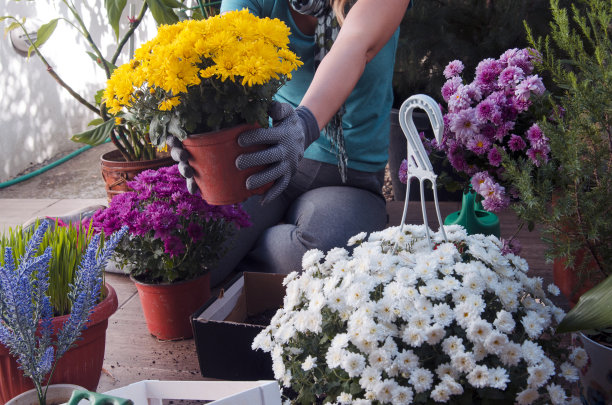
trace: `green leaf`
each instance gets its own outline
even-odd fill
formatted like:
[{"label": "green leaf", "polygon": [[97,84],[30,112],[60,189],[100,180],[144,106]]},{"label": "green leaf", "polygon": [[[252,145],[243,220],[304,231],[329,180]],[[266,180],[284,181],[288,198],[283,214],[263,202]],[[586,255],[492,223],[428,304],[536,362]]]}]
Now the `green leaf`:
[{"label": "green leaf", "polygon": [[612,327],[612,275],[605,280],[593,288],[582,295],[576,305],[564,318],[557,328],[556,332],[561,333],[595,329],[600,329]]},{"label": "green leaf", "polygon": [[95,94],[94,99],[97,105],[100,105],[102,102],[103,96],[105,89],[99,89]]},{"label": "green leaf", "polygon": [[158,25],[163,24],[173,24],[178,22],[178,17],[171,8],[166,6],[161,0],[146,0],[147,5],[148,5],[155,20]]},{"label": "green leaf", "polygon": [[161,0],[164,5],[171,8],[186,8],[186,6],[178,1],[176,0]]},{"label": "green leaf", "polygon": [[97,126],[105,122],[104,121],[102,118],[96,118],[88,123],[87,126]]},{"label": "green leaf", "polygon": [[105,5],[107,12],[109,22],[114,32],[117,39],[119,38],[119,24],[122,13],[126,5],[127,0],[105,0]]},{"label": "green leaf", "polygon": [[34,48],[34,46],[39,47],[43,45],[50,37],[56,28],[58,23],[59,19],[56,18],[45,24],[44,24],[38,29],[36,41],[30,47],[28,50],[28,56],[30,56],[31,52]]},{"label": "green leaf", "polygon": [[96,146],[104,143],[109,136],[114,127],[114,120],[111,119],[94,128],[72,136],[71,141],[83,143],[93,146]]},{"label": "green leaf", "polygon": [[15,29],[20,28],[22,25],[20,23],[16,22],[13,22],[5,28],[5,34],[6,34],[11,31]]}]

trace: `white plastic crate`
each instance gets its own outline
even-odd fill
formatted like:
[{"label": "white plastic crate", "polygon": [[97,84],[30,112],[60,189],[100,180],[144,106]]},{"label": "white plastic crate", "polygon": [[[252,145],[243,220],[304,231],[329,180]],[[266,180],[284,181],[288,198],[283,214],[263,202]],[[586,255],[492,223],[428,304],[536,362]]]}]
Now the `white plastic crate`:
[{"label": "white plastic crate", "polygon": [[277,381],[169,381],[145,380],[106,392],[105,394],[132,400],[135,405],[162,405],[163,399],[182,400],[206,400],[215,405],[281,405],[280,390]]}]

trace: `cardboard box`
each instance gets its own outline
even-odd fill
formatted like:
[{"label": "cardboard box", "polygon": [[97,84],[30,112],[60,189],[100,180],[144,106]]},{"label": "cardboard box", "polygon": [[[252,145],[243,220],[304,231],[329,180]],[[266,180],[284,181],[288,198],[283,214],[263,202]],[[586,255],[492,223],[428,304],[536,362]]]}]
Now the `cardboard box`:
[{"label": "cardboard box", "polygon": [[104,393],[112,396],[132,400],[135,405],[162,405],[165,400],[190,400],[213,401],[209,404],[222,405],[281,405],[280,390],[277,381],[168,381],[144,380]]},{"label": "cardboard box", "polygon": [[203,377],[227,380],[269,380],[274,379],[270,354],[250,348],[254,338],[265,327],[244,323],[248,317],[281,307],[285,293],[285,288],[282,284],[285,275],[275,274],[245,272],[221,295],[210,300],[192,316],[192,324],[201,373]]}]

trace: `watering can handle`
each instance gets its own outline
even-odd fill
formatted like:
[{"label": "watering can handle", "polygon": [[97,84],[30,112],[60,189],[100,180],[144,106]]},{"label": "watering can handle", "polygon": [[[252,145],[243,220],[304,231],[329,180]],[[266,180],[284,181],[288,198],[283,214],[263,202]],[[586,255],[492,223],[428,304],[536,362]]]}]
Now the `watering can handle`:
[{"label": "watering can handle", "polygon": [[77,405],[81,400],[85,399],[89,400],[91,405],[134,405],[133,401],[126,399],[98,393],[86,390],[74,390],[70,399],[67,405]]}]

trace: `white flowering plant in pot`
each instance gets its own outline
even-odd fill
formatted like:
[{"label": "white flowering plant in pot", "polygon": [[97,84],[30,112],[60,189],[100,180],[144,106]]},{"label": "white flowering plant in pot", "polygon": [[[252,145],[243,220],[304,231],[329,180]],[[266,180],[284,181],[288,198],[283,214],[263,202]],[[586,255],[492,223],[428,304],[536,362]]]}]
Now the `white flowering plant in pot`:
[{"label": "white flowering plant in pot", "polygon": [[[424,226],[412,226],[394,227],[369,235],[362,233],[350,239],[348,245],[353,247],[352,253],[344,248],[335,248],[326,253],[313,249],[303,256],[303,273],[291,273],[285,278],[286,294],[282,308],[277,311],[270,323],[254,340],[253,347],[271,353],[275,378],[281,381],[290,402],[303,404],[322,403],[345,404],[418,404],[431,403],[480,404],[495,403],[500,404],[579,403],[577,398],[568,397],[567,391],[578,378],[578,369],[588,361],[583,349],[564,347],[553,328],[566,314],[547,297],[541,278],[527,276],[528,263],[512,253],[502,254],[500,241],[493,236],[467,235],[463,227],[456,225],[445,227],[448,243],[440,232],[433,234],[433,250],[429,246]],[[559,292],[555,285],[546,288],[555,295]]]}]

